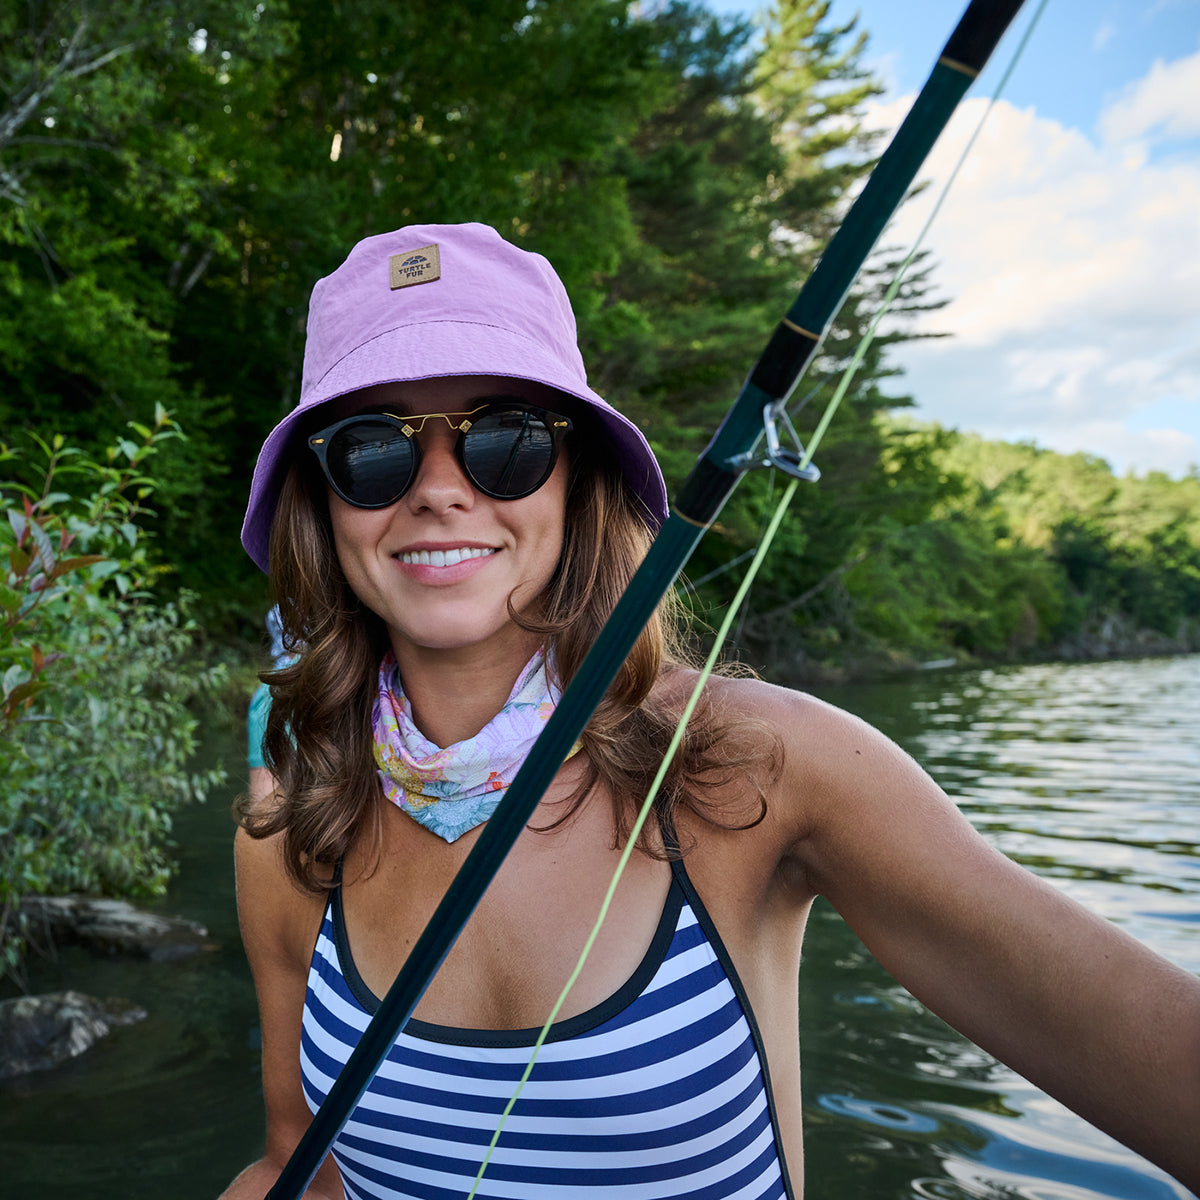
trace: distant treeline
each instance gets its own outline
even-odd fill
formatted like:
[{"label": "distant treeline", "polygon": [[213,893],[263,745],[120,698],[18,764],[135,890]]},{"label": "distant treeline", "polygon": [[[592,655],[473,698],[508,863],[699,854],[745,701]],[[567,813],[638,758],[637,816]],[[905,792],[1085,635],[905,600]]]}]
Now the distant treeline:
[{"label": "distant treeline", "polygon": [[[952,659],[959,662],[1116,656],[1152,652],[1200,650],[1200,474],[1174,480],[1161,473],[1117,477],[1103,460],[1084,454],[1063,455],[1027,444],[995,442],[929,425],[892,421],[881,461],[895,501],[861,509],[865,520],[846,519],[857,498],[843,495],[837,478],[818,496],[805,496],[776,556],[794,555],[794,576],[781,585],[777,569],[754,593],[741,625],[746,657],[777,676],[799,680],[835,670],[862,673]],[[845,550],[820,561],[812,548],[826,542],[821,523],[830,515],[846,520],[839,541]]]},{"label": "distant treeline", "polygon": [[[260,628],[265,592],[236,539],[256,447],[298,395],[307,293],[359,237],[411,222],[482,220],[554,261],[571,292],[594,385],[642,423],[676,486],[737,391],[746,370],[830,235],[879,148],[861,118],[878,85],[860,66],[865,33],[831,23],[822,0],[781,0],[757,31],[688,3],[634,5],[613,0],[54,0],[0,7],[0,425],[5,443],[20,446],[22,429],[96,450],[114,444],[131,420],[150,425],[160,402],[189,437],[164,444],[155,459],[154,546],[173,571],[160,586],[195,590],[205,627],[223,633]],[[905,404],[887,355],[916,312],[936,306],[922,261],[867,355],[819,457],[825,480],[803,491],[739,626],[748,657],[843,666],[964,655],[1004,657],[1087,645],[1105,627],[1192,638],[1197,614],[1198,480],[1115,479],[1103,464],[896,423]],[[899,254],[879,250],[821,350],[803,414],[818,413],[874,313]],[[759,537],[776,485],[761,474],[745,480],[689,571],[698,580],[739,556]],[[736,569],[701,584],[697,606],[702,615],[731,595]]]}]

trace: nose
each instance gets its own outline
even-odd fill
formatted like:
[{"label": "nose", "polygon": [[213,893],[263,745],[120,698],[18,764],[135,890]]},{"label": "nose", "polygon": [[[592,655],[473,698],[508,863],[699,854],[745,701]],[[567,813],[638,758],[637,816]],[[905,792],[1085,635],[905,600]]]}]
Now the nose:
[{"label": "nose", "polygon": [[429,421],[418,435],[420,457],[417,474],[404,499],[414,513],[424,511],[440,514],[455,508],[468,509],[473,505],[476,493],[462,469],[455,452],[457,433],[441,421]]}]

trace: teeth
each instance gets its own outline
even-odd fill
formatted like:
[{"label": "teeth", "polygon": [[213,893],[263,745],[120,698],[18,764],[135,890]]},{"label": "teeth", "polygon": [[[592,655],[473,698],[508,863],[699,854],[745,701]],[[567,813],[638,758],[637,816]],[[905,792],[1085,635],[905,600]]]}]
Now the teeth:
[{"label": "teeth", "polygon": [[487,548],[481,549],[463,547],[447,550],[419,551],[407,552],[398,556],[402,562],[409,564],[441,567],[455,565],[465,560],[485,557],[495,553],[494,549]]}]

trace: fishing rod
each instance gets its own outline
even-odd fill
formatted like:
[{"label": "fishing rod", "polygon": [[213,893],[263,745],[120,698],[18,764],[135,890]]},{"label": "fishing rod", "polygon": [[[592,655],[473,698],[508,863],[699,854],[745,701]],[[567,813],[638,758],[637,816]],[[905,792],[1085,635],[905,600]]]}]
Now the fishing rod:
[{"label": "fishing rod", "polygon": [[772,466],[799,480],[814,481],[819,477],[785,413],[787,401],[883,229],[899,207],[938,137],[1021,7],[1024,0],[971,0],[916,100],[797,297],[776,328],[730,410],[679,491],[668,518],[505,795],[441,901],[266,1199],[295,1200],[304,1192],[373,1077],[611,683],[651,615],[746,471]]}]

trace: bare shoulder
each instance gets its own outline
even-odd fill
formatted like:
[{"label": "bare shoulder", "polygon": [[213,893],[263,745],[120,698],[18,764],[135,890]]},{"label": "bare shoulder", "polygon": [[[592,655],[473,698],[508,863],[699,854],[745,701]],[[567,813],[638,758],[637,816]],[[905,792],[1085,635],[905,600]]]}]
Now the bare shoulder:
[{"label": "bare shoulder", "polygon": [[291,879],[284,864],[281,835],[255,839],[239,826],[234,843],[238,915],[247,952],[253,961],[256,952],[297,963],[308,963],[325,904],[325,895],[306,892]]},{"label": "bare shoulder", "polygon": [[[725,723],[755,725],[777,741],[782,752],[781,785],[786,788],[803,780],[806,792],[818,788],[831,788],[837,791],[866,782],[879,771],[893,779],[897,771],[917,777],[924,775],[906,752],[872,726],[853,715],[810,694],[750,677],[713,676],[706,682],[705,693],[715,716]],[[694,671],[673,672],[666,683],[682,709],[698,675]]]},{"label": "bare shoulder", "polygon": [[705,686],[715,702],[728,707],[731,713],[739,710],[759,719],[774,722],[785,728],[802,719],[813,720],[828,719],[856,721],[849,714],[805,692],[767,682],[754,676],[735,676],[713,675]]},{"label": "bare shoulder", "polygon": [[[761,863],[780,853],[775,879],[794,877],[797,887],[762,894],[801,899],[807,891],[826,896],[884,968],[927,1006],[978,1044],[1088,1119],[1194,1186],[1200,1178],[1195,1132],[1200,1115],[1200,1078],[1195,1070],[1200,1026],[1200,981],[1152,954],[1123,931],[1070,900],[1060,890],[1006,858],[983,838],[930,776],[900,748],[869,725],[812,697],[752,680],[716,679],[708,687],[715,710],[760,721],[779,738],[785,762],[768,796],[769,817],[745,838],[762,846]],[[710,875],[718,887],[733,876],[738,844],[725,840]],[[735,916],[747,905],[728,905]]]},{"label": "bare shoulder", "polygon": [[[834,890],[853,859],[852,877],[867,857],[889,862],[899,827],[908,830],[914,838],[961,845],[974,839],[969,824],[934,780],[899,746],[863,720],[809,694],[752,678],[712,677],[705,689],[716,719],[758,727],[777,744],[778,767],[767,790],[768,828],[778,855],[800,864],[815,890]],[[691,691],[682,678],[673,684],[682,691]]]},{"label": "bare shoulder", "polygon": [[[869,736],[891,746],[886,738],[860,719],[806,692],[770,683],[754,676],[711,675],[705,684],[705,695],[719,715],[728,719],[742,718],[762,722],[786,738],[801,729],[817,729],[828,735]],[[682,708],[699,678],[699,672],[691,669],[679,669],[664,676],[659,686],[664,696]]]}]

